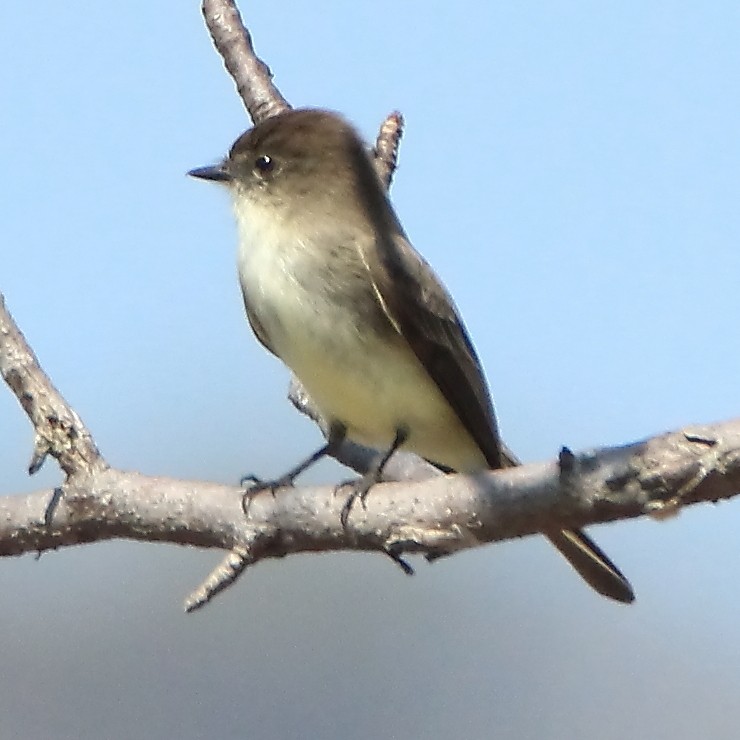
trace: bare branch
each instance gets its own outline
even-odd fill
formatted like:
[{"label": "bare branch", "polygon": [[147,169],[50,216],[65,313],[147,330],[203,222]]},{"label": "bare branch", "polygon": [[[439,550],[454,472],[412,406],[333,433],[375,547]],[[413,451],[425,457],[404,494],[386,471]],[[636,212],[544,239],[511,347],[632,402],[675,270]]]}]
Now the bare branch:
[{"label": "bare branch", "polygon": [[35,355],[6,308],[4,298],[0,293],[0,373],[13,392],[35,428],[35,443],[29,473],[33,474],[39,470],[48,454],[54,456],[67,476],[84,475],[105,468],[106,464],[96,446],[91,435],[77,414],[65,401],[42,370]]},{"label": "bare branch", "polygon": [[385,185],[386,189],[389,189],[397,166],[399,148],[404,126],[404,121],[400,112],[396,111],[387,116],[380,129],[374,151],[374,160],[376,169],[381,180]]},{"label": "bare branch", "polygon": [[228,553],[216,569],[212,571],[207,578],[185,601],[184,607],[187,612],[192,612],[204,606],[223,590],[232,585],[245,569],[255,562],[248,549],[241,547],[236,547]]},{"label": "bare branch", "polygon": [[291,107],[272,81],[272,74],[269,68],[255,53],[250,34],[243,24],[238,10],[232,0],[203,0],[202,12],[216,49],[222,57],[227,70],[234,80],[239,94],[253,121],[258,123]]},{"label": "bare branch", "polygon": [[378,484],[367,499],[367,508],[354,507],[345,530],[339,519],[345,498],[332,487],[302,487],[258,496],[251,503],[249,520],[242,515],[240,489],[210,483],[167,479],[112,469],[100,470],[82,482],[67,482],[53,520],[47,527],[43,516],[53,491],[0,498],[0,557],[114,538],[123,538],[229,549],[228,557],[187,601],[188,610],[196,609],[262,559],[303,552],[334,550],[378,551],[392,554],[422,553],[431,558],[494,541],[650,514],[660,518],[688,504],[729,498],[740,491],[740,419],[719,425],[691,428],[631,445],[578,454],[562,451],[559,460],[473,476],[440,476],[424,481]]}]

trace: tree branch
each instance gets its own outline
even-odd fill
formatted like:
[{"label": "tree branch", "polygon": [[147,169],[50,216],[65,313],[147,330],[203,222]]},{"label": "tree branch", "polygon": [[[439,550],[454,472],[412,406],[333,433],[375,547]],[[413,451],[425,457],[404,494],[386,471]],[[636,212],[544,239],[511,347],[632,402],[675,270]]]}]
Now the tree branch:
[{"label": "tree branch", "polygon": [[[470,476],[444,476],[413,454],[396,454],[385,471],[387,482],[374,486],[365,507],[356,505],[345,529],[339,518],[346,497],[332,487],[305,487],[256,496],[247,519],[243,516],[240,489],[206,482],[175,480],[111,468],[103,459],[85,425],[50,382],[8,311],[0,294],[0,372],[34,426],[37,438],[29,473],[37,472],[48,453],[56,457],[66,477],[61,487],[27,495],[0,497],[0,557],[116,538],[166,542],[229,550],[224,560],[186,602],[187,610],[197,609],[262,559],[297,553],[333,550],[382,551],[400,563],[404,553],[421,553],[431,558],[494,541],[644,515],[666,516],[689,504],[728,498],[740,491],[740,420],[674,432],[631,445],[575,454],[564,448],[556,461]],[[204,0],[203,11],[214,41],[250,114],[256,122],[289,106],[274,85],[268,67],[255,55],[251,40],[232,1]],[[379,176],[388,185],[395,169],[402,124],[400,114],[391,114],[382,125],[375,150]],[[359,471],[365,469],[373,452],[354,444],[344,444],[337,458]],[[294,382],[289,396],[298,409],[322,423],[299,384]]]},{"label": "tree branch", "polygon": [[[378,484],[367,499],[367,508],[354,507],[345,530],[339,519],[345,498],[332,487],[303,487],[255,497],[246,521],[241,510],[240,489],[206,482],[176,480],[107,468],[65,481],[53,522],[44,524],[44,514],[54,490],[0,498],[0,555],[13,555],[115,538],[123,538],[229,549],[228,557],[187,601],[188,610],[198,608],[259,560],[296,553],[335,550],[381,551],[396,557],[406,553],[422,553],[431,558],[498,540],[644,515],[664,516],[692,503],[725,499],[740,491],[740,420],[710,426],[694,427],[623,447],[609,448],[578,454],[563,449],[558,460],[472,476],[438,476],[420,481]],[[14,351],[18,333],[4,331],[0,354],[3,360]],[[394,474],[407,475],[401,467]]]},{"label": "tree branch", "polygon": [[107,466],[94,443],[91,435],[77,414],[66,402],[39,365],[38,360],[5,307],[4,297],[0,293],[0,373],[13,392],[35,428],[35,439],[34,450],[29,467],[29,474],[33,474],[41,468],[48,454],[54,456],[67,476],[84,475],[103,469]]},{"label": "tree branch", "polygon": [[202,13],[216,49],[222,57],[227,70],[234,80],[240,97],[255,124],[291,107],[282,95],[272,81],[272,71],[255,53],[250,34],[243,24],[240,14],[234,3],[229,0],[203,0]]},{"label": "tree branch", "polygon": [[387,116],[380,129],[373,152],[376,169],[381,180],[387,189],[389,189],[396,169],[401,137],[403,133],[404,121],[400,112],[396,111]]}]

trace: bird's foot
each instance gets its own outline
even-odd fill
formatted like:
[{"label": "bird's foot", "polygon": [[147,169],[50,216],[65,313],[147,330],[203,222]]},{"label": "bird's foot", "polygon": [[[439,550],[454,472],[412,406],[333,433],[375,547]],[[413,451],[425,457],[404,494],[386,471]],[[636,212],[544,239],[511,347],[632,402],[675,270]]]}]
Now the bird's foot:
[{"label": "bird's foot", "polygon": [[392,444],[375,459],[361,478],[341,482],[335,489],[335,495],[343,488],[350,488],[350,494],[342,509],[340,517],[342,525],[346,528],[349,515],[355,500],[359,497],[364,509],[366,498],[372,486],[383,480],[383,470],[394,452],[401,447],[408,438],[408,430],[404,427],[398,427]]},{"label": "bird's foot", "polygon": [[244,476],[240,481],[241,487],[249,486],[243,490],[242,497],[242,510],[247,518],[249,515],[249,510],[252,500],[258,495],[267,491],[271,493],[274,498],[275,492],[278,488],[294,487],[294,475],[288,474],[281,477],[267,481],[261,479],[253,475]]},{"label": "bird's foot", "polygon": [[402,556],[403,549],[398,546],[392,545],[384,549],[385,554],[399,566],[406,575],[410,576],[414,575],[414,569]]},{"label": "bird's foot", "polygon": [[335,489],[335,495],[344,489],[349,489],[349,494],[342,508],[340,519],[343,527],[346,528],[350,512],[358,497],[364,509],[366,506],[366,499],[370,490],[375,484],[379,482],[379,476],[377,470],[371,470],[360,478],[347,480],[340,483]]},{"label": "bird's foot", "polygon": [[[366,498],[371,488],[380,481],[378,471],[370,471],[358,479],[352,479],[341,482],[335,489],[335,494],[339,493],[341,489],[351,489],[343,506],[340,516],[342,526],[346,529],[350,512],[355,501],[359,498],[363,508],[366,508]],[[414,568],[402,557],[403,547],[396,545],[391,545],[383,549],[384,553],[399,566],[406,575],[414,575]]]}]

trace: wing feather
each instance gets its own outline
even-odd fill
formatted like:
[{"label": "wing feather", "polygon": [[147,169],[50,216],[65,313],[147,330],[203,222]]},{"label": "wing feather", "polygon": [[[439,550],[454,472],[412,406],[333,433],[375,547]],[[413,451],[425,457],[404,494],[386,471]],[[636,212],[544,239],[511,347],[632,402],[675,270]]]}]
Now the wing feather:
[{"label": "wing feather", "polygon": [[[402,233],[397,233],[377,250],[381,260],[378,269],[371,269],[371,276],[389,320],[400,332],[484,455],[491,469],[502,467],[503,463],[500,438],[492,404],[480,362],[466,329],[451,297],[429,265],[411,245]],[[372,260],[371,265],[379,264]]]}]

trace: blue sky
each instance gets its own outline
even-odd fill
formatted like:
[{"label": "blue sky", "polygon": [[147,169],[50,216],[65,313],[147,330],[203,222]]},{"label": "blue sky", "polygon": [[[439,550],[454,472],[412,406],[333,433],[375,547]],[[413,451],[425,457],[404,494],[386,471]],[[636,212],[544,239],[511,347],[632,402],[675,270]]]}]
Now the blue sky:
[{"label": "blue sky", "polygon": [[[627,442],[677,427],[737,417],[740,352],[733,321],[740,313],[739,7],[729,2],[516,3],[376,3],[244,4],[242,12],[283,93],[294,104],[337,108],[372,139],[386,113],[399,108],[408,122],[392,196],[410,237],[454,293],[487,371],[504,436],[525,460],[552,458],[561,444],[578,448]],[[633,581],[639,601],[627,610],[598,599],[537,538],[480,549],[402,578],[382,558],[366,555],[304,556],[261,565],[205,612],[185,618],[179,601],[220,555],[121,542],[0,563],[8,665],[0,697],[3,725],[20,737],[106,737],[238,735],[243,729],[279,737],[487,737],[590,738],[732,736],[740,718],[734,697],[740,648],[736,630],[739,503],[689,509],[670,522],[623,522],[591,531]],[[225,193],[185,177],[186,170],[218,159],[249,122],[202,24],[197,2],[132,0],[118,5],[74,2],[45,6],[42,16],[20,19],[11,4],[0,8],[0,155],[3,161],[0,290],[53,381],[84,418],[111,464],[150,473],[233,482],[246,472],[278,473],[319,442],[318,432],[285,402],[288,373],[253,340],[243,316],[235,274],[235,231]],[[0,392],[2,494],[23,493],[61,480],[53,463],[31,481],[24,474],[32,444],[31,428],[9,392]],[[335,481],[342,473],[326,464],[310,479]]]}]

